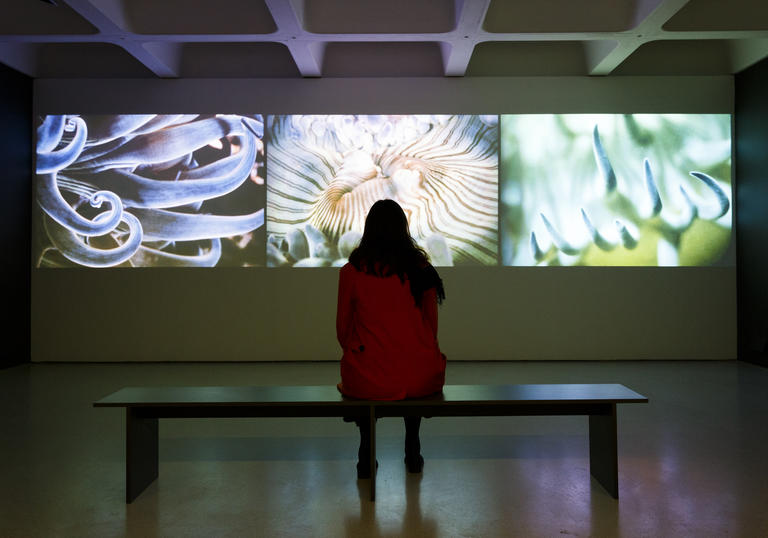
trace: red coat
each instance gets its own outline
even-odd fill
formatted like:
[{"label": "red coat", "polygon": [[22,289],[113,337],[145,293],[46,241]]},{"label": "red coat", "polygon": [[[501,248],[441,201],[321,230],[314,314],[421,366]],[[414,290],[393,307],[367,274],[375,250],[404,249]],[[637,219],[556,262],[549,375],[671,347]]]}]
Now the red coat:
[{"label": "red coat", "polygon": [[337,314],[337,338],[343,350],[341,362],[341,383],[339,388],[345,395],[362,399],[393,400],[426,395],[440,391],[444,383],[446,359],[440,351],[437,339],[437,301],[435,288],[424,292],[421,308],[416,306],[407,279],[403,284],[397,276],[379,277],[360,272],[348,262],[340,271]]}]

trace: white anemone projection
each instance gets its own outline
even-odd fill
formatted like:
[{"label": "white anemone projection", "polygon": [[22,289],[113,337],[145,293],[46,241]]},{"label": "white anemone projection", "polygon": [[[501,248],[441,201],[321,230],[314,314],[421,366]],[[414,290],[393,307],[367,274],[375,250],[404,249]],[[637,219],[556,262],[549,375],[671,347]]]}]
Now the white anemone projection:
[{"label": "white anemone projection", "polygon": [[267,263],[271,266],[293,265],[304,266],[341,265],[359,240],[368,210],[378,199],[393,199],[402,206],[408,217],[411,234],[428,253],[435,265],[497,264],[498,255],[498,116],[411,115],[407,116],[368,115],[292,116],[271,116],[268,122],[267,213]]}]

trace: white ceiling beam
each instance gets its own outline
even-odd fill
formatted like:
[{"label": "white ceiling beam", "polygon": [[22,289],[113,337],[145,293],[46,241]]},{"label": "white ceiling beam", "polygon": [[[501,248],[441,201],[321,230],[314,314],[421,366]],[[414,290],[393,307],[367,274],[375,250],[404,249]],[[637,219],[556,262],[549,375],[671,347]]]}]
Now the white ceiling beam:
[{"label": "white ceiling beam", "polygon": [[640,0],[636,6],[635,13],[635,32],[645,38],[661,36],[664,32],[663,27],[673,16],[689,2],[689,0]]},{"label": "white ceiling beam", "polygon": [[633,17],[633,30],[617,35],[617,41],[609,40],[589,41],[585,42],[585,51],[587,70],[590,75],[609,75],[641,46],[645,43],[659,38],[664,32],[662,26],[690,0],[638,0]]},{"label": "white ceiling beam", "polygon": [[[722,40],[728,48],[733,72],[737,72],[768,56],[768,29],[742,30],[667,31],[664,27],[690,0],[636,0],[630,22],[631,29],[611,32],[491,33],[482,29],[491,0],[453,0],[454,27],[449,31],[440,33],[336,34],[319,34],[305,31],[304,0],[264,0],[277,26],[277,30],[269,34],[168,34],[149,35],[134,33],[126,7],[131,0],[57,0],[67,5],[97,29],[97,33],[63,34],[0,34],[0,61],[34,78],[42,67],[40,53],[43,43],[108,43],[121,48],[159,77],[176,77],[180,75],[182,55],[186,43],[278,43],[288,49],[302,77],[322,77],[326,46],[332,42],[421,42],[438,44],[441,52],[442,70],[445,76],[458,77],[465,76],[476,46],[484,42],[534,42],[579,41],[583,43],[587,73],[591,75],[610,75],[642,45],[655,40]],[[25,9],[18,10],[20,14],[33,12]]]},{"label": "white ceiling beam", "polygon": [[37,71],[37,55],[36,51],[37,45],[30,43],[10,42],[12,43],[2,43],[0,46],[0,62],[30,77],[34,77]]},{"label": "white ceiling beam", "polygon": [[454,5],[456,16],[456,27],[448,41],[441,41],[440,45],[443,62],[444,75],[449,76],[464,76],[467,69],[477,42],[474,38],[481,30],[491,0],[455,0]]},{"label": "white ceiling beam", "polygon": [[277,34],[285,38],[285,36],[297,38],[304,32],[302,23],[303,19],[303,2],[292,2],[289,0],[264,0],[278,29]]},{"label": "white ceiling beam", "polygon": [[[669,3],[670,0],[636,0],[632,18],[632,28],[635,28],[646,22],[653,13],[662,8],[662,4]],[[690,0],[681,0],[682,4],[664,19],[661,24],[663,24],[686,3]],[[672,0],[673,2],[679,0]]]},{"label": "white ceiling beam", "polygon": [[440,46],[445,76],[463,76],[465,75],[475,47],[475,43],[468,39],[462,41],[456,40],[449,42],[441,42]]},{"label": "white ceiling beam", "polygon": [[[132,54],[154,72],[164,78],[175,78],[179,76],[181,69],[181,63],[184,44],[179,42],[169,42],[154,42],[146,43],[132,42],[130,45],[126,44],[122,47]],[[137,50],[139,46],[144,50]],[[154,64],[154,68],[150,66]]]},{"label": "white ceiling beam", "polygon": [[618,41],[612,40],[592,40],[584,43],[584,48],[587,70],[590,75],[603,75],[609,73],[635,50],[624,50],[622,46]]},{"label": "white ceiling beam", "polygon": [[730,57],[732,72],[736,73],[745,69],[760,61],[768,56],[768,37],[760,39],[740,40],[734,40],[729,43],[730,49]]},{"label": "white ceiling beam", "polygon": [[325,42],[318,39],[311,38],[303,29],[303,2],[287,0],[264,0],[278,29],[277,36],[273,35],[271,40],[283,43],[288,49],[302,77],[321,77],[325,48]]},{"label": "white ceiling beam", "polygon": [[300,73],[304,77],[318,77],[322,76],[322,69],[326,43],[315,41],[296,41],[287,42],[286,44]]},{"label": "white ceiling beam", "polygon": [[123,0],[64,0],[70,7],[97,29],[100,33],[110,35],[112,34],[119,35],[127,33],[128,23],[124,16],[125,12],[124,7]]},{"label": "white ceiling beam", "polygon": [[67,4],[82,17],[95,27],[101,35],[100,41],[108,42],[122,48],[156,75],[162,78],[178,78],[180,63],[179,47],[152,47],[154,52],[135,39],[134,34],[124,29],[127,25],[124,17],[123,0],[66,0]]}]

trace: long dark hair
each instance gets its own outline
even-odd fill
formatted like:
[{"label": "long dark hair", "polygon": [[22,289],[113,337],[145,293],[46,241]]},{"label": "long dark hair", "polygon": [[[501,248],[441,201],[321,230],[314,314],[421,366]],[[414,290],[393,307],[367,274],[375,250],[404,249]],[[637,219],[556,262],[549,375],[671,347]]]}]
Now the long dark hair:
[{"label": "long dark hair", "polygon": [[442,303],[445,297],[442,281],[437,272],[431,264],[425,251],[417,245],[409,233],[407,217],[398,203],[392,200],[386,199],[374,203],[366,218],[363,236],[359,245],[349,256],[350,263],[359,271],[381,277],[397,275],[403,283],[408,278],[412,295],[417,306],[421,305],[423,293],[432,288],[436,289],[438,302]]}]

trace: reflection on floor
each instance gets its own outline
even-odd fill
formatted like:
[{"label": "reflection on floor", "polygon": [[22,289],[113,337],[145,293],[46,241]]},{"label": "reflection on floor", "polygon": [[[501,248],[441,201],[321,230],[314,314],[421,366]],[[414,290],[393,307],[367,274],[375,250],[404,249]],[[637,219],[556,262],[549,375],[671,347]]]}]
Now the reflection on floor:
[{"label": "reflection on floor", "polygon": [[337,382],[337,363],[264,364],[33,364],[0,371],[0,537],[202,536],[456,537],[461,536],[652,536],[768,536],[768,370],[739,362],[663,362],[449,363],[448,383],[539,383],[620,382],[650,398],[650,404],[619,407],[619,459],[620,501],[613,500],[589,475],[585,417],[437,418],[422,423],[422,445],[426,463],[422,476],[406,474],[402,459],[403,425],[400,419],[382,419],[378,424],[379,468],[376,503],[367,501],[367,484],[355,478],[356,429],[338,419],[161,420],[160,477],[131,506],[124,503],[124,417],[121,409],[92,409],[91,402],[125,385],[220,385],[331,384]]}]

